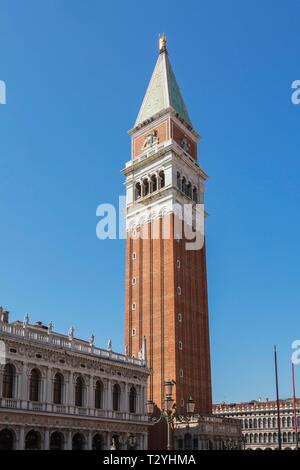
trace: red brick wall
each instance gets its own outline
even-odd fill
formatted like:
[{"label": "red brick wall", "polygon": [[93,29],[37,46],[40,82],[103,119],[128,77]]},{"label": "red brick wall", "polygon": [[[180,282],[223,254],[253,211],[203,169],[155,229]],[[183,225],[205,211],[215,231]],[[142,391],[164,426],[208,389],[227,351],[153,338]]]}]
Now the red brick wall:
[{"label": "red brick wall", "polygon": [[171,129],[171,136],[175,142],[181,145],[181,142],[184,137],[187,139],[190,145],[189,155],[196,160],[197,160],[197,144],[186,135],[181,128],[179,128],[172,120]]},{"label": "red brick wall", "polygon": [[133,139],[133,158],[135,158],[139,156],[143,151],[143,147],[145,139],[151,132],[156,131],[157,131],[157,135],[159,140],[159,143],[161,143],[169,139],[170,139],[169,122],[169,118],[165,118],[167,119],[161,123],[157,125],[155,125],[146,131],[144,133]]},{"label": "red brick wall", "polygon": [[[205,247],[200,251],[186,251],[184,239],[178,242],[172,238],[163,241],[161,234],[157,241],[150,237],[151,229],[162,231],[162,220],[158,219],[145,226],[149,236],[147,240],[131,240],[128,236],[126,254],[126,301],[125,342],[129,347],[129,354],[137,357],[142,344],[142,338],[146,335],[148,366],[151,370],[148,388],[148,395],[159,407],[163,406],[163,381],[169,379],[175,380],[174,397],[180,411],[184,413],[185,409],[180,409],[181,399],[187,401],[190,395],[196,401],[196,411],[205,414],[211,414],[211,383],[207,288]],[[173,228],[174,221],[173,215],[167,215],[167,220]],[[132,287],[131,282],[132,275],[137,278],[137,284]],[[134,326],[137,332],[135,337],[131,337],[131,331]],[[183,290],[181,296],[177,295],[177,285]],[[131,311],[131,303],[136,302],[136,311]],[[182,264],[179,270],[175,264],[178,258]],[[178,323],[178,313],[182,313],[182,323]],[[180,378],[179,373],[181,367],[184,371],[184,377]],[[183,350],[179,350],[179,341],[183,341]],[[132,255],[135,250],[137,259],[132,261]]]}]

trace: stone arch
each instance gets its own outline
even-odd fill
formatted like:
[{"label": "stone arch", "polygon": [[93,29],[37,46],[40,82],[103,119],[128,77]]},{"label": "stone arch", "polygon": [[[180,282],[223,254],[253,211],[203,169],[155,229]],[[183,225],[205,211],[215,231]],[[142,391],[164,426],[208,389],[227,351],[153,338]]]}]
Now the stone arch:
[{"label": "stone arch", "polygon": [[10,428],[3,428],[0,432],[0,451],[3,450],[14,450],[16,446],[16,434],[14,430]]},{"label": "stone arch", "polygon": [[136,182],[135,187],[135,201],[141,198],[142,194],[142,187],[140,182],[138,182],[140,181]]},{"label": "stone arch", "polygon": [[63,450],[65,445],[65,438],[63,433],[58,431],[55,431],[51,433],[50,438],[49,449],[52,450]]},{"label": "stone arch", "polygon": [[150,181],[151,181],[151,192],[153,192],[157,191],[158,187],[158,179],[156,174],[154,174],[156,173],[152,174]]},{"label": "stone arch", "polygon": [[79,451],[84,450],[85,448],[85,437],[82,433],[78,432],[74,434],[72,438],[72,450]]},{"label": "stone arch", "polygon": [[136,413],[137,398],[137,394],[136,389],[133,385],[130,389],[129,396],[129,412],[132,413]]},{"label": "stone arch", "polygon": [[63,375],[59,372],[57,372],[54,377],[53,384],[53,400],[54,404],[62,404],[63,400],[63,395],[64,379]]},{"label": "stone arch", "polygon": [[113,410],[116,411],[120,411],[121,397],[121,388],[119,384],[117,383],[115,383],[113,387]]},{"label": "stone arch", "polygon": [[102,381],[99,378],[96,382],[95,387],[95,408],[98,409],[102,409],[103,407],[104,390],[104,386]]},{"label": "stone arch", "polygon": [[159,184],[160,182],[159,186],[160,188],[164,188],[165,186],[165,175],[164,170],[160,170],[162,171],[159,171]]},{"label": "stone arch", "polygon": [[79,407],[83,407],[84,405],[84,398],[85,382],[82,376],[80,375],[79,374],[75,380],[75,406]]},{"label": "stone arch", "polygon": [[41,441],[42,441],[40,432],[35,430],[31,430],[27,432],[25,439],[25,450],[41,450]]},{"label": "stone arch", "polygon": [[104,444],[104,440],[102,435],[98,433],[97,433],[93,436],[92,445],[92,450],[99,451],[99,450],[103,450]]},{"label": "stone arch", "polygon": [[3,398],[10,398],[8,399],[14,398],[15,394],[16,378],[16,370],[15,366],[11,363],[6,363],[8,364],[5,364],[3,373],[2,394]]},{"label": "stone arch", "polygon": [[35,402],[36,402],[40,401],[41,393],[41,385],[42,375],[40,370],[36,367],[31,370],[30,374],[29,383],[29,400]]}]

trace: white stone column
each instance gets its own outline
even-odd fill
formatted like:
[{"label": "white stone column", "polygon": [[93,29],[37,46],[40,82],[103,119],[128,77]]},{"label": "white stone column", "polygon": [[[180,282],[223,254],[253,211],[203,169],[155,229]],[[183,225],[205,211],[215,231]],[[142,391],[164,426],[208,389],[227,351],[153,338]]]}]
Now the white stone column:
[{"label": "white stone column", "polygon": [[110,450],[111,444],[111,433],[109,432],[107,432],[106,439],[106,449],[109,450]]},{"label": "white stone column", "polygon": [[148,432],[144,433],[143,432],[142,438],[143,436],[142,443],[142,449],[140,450],[148,450]]},{"label": "white stone column", "polygon": [[48,429],[45,430],[44,439],[44,450],[49,450],[50,438],[50,434]]},{"label": "white stone column", "polygon": [[22,400],[22,408],[27,408],[27,401],[29,400],[28,391],[28,385],[27,368],[27,364],[25,363],[23,363],[22,368],[21,382],[20,391],[20,400]]},{"label": "white stone column", "polygon": [[70,431],[72,430],[68,431],[67,436],[67,444],[66,446],[67,450],[72,450],[72,431]]},{"label": "white stone column", "polygon": [[128,391],[129,387],[127,381],[125,384],[124,390],[123,405],[123,409],[120,410],[123,411],[126,413],[129,413],[129,402]]},{"label": "white stone column", "polygon": [[112,411],[112,384],[110,379],[108,379],[107,386],[107,409],[109,412]]},{"label": "white stone column", "polygon": [[92,450],[92,431],[89,431],[88,433],[88,437],[87,450]]},{"label": "white stone column", "polygon": [[45,400],[47,404],[47,407],[53,403],[53,389],[52,372],[51,368],[48,368],[46,373],[45,386]]},{"label": "white stone column", "polygon": [[91,411],[95,408],[94,390],[93,383],[93,376],[90,376],[89,383],[89,403],[88,405]]},{"label": "white stone column", "polygon": [[68,387],[68,393],[67,391],[68,399],[68,405],[70,406],[74,406],[74,395],[73,378],[73,373],[71,370],[69,374]]},{"label": "white stone column", "polygon": [[146,386],[141,386],[140,401],[140,405],[139,410],[142,415],[145,415],[146,413]]},{"label": "white stone column", "polygon": [[19,435],[18,450],[24,450],[25,448],[25,430],[24,426],[21,426],[19,431]]}]

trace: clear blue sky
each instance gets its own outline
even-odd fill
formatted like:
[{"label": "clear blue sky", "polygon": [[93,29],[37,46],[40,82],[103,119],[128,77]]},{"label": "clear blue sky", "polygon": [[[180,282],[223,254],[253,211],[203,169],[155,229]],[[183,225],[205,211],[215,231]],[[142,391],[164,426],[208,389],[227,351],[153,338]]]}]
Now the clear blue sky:
[{"label": "clear blue sky", "polygon": [[[132,127],[156,60],[158,32],[166,31],[171,60],[195,126],[203,138],[200,148],[200,161],[210,176],[206,200],[209,217],[207,228],[207,248],[214,401],[236,401],[274,396],[273,343],[278,345],[282,397],[291,395],[290,368],[291,341],[300,338],[299,239],[300,107],[291,104],[291,82],[300,78],[299,53],[299,29],[300,5],[298,1],[188,1],[183,3],[153,0],[148,6],[142,1],[50,0],[0,0],[0,78],[7,84],[7,104],[0,107],[0,169],[1,181],[0,204],[0,303],[10,309],[12,319],[22,318],[27,310],[32,320],[53,321],[56,330],[65,332],[72,323],[78,336],[86,338],[93,332],[99,345],[105,346],[111,336],[114,349],[123,350],[124,273],[125,245],[123,241],[98,241],[95,234],[97,205],[103,202],[117,203],[118,195],[124,193],[123,178],[120,171],[130,156],[130,141],[126,131]],[[300,396],[300,367],[296,370],[298,391]]]}]

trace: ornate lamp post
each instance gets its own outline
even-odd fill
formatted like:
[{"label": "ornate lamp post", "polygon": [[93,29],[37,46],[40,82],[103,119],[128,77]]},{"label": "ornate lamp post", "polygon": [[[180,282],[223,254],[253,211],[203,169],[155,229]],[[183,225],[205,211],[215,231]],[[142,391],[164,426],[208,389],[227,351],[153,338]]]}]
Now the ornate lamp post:
[{"label": "ornate lamp post", "polygon": [[165,395],[164,404],[164,408],[161,412],[160,416],[157,420],[153,418],[154,410],[155,405],[153,401],[149,400],[147,402],[147,412],[152,421],[156,424],[164,419],[167,424],[167,450],[172,450],[172,430],[175,419],[189,423],[190,419],[194,413],[195,407],[195,403],[191,396],[189,398],[187,402],[187,416],[185,417],[177,415],[176,405],[172,397],[172,390],[175,383],[174,381],[169,380],[164,382]]},{"label": "ornate lamp post", "polygon": [[172,397],[172,392],[173,386],[175,382],[170,380],[164,382],[165,399],[164,400],[164,408],[161,412],[160,416],[157,420],[153,418],[154,410],[155,405],[153,401],[149,400],[147,402],[147,412],[149,416],[156,425],[163,420],[165,420],[167,424],[167,450],[172,450],[172,425],[175,417],[176,411],[176,405]]}]

